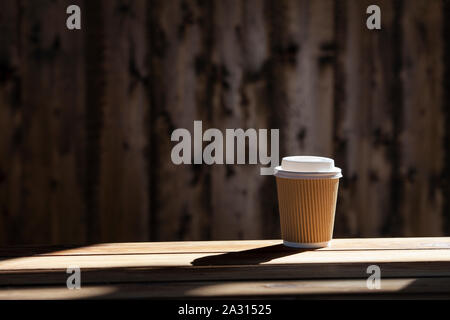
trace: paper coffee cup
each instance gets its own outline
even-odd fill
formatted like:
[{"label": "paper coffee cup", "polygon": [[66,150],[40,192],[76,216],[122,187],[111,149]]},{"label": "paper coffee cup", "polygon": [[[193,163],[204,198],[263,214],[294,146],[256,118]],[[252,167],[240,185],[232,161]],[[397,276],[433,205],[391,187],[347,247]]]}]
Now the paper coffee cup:
[{"label": "paper coffee cup", "polygon": [[281,166],[275,168],[282,239],[286,246],[302,248],[318,248],[328,246],[332,238],[339,180],[342,176],[341,169],[334,166],[334,160],[328,158],[308,156],[283,157]]}]

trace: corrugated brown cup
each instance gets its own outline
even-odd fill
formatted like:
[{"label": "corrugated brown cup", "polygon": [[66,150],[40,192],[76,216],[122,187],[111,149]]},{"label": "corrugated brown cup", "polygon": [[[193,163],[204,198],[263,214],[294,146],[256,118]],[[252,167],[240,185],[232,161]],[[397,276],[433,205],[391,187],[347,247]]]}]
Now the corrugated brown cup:
[{"label": "corrugated brown cup", "polygon": [[277,191],[279,204],[279,208],[281,232],[282,238],[286,246],[303,248],[318,248],[328,246],[332,239],[337,198],[340,174],[338,174],[320,175],[308,174],[288,175],[276,174]]}]

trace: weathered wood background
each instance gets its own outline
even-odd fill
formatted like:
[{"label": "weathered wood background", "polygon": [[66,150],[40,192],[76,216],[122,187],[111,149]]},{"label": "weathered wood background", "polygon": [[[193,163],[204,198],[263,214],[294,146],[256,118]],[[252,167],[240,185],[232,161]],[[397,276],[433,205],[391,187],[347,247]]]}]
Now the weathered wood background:
[{"label": "weathered wood background", "polygon": [[[184,127],[192,131],[194,120],[203,120],[203,128],[280,128],[280,155],[313,154],[333,157],[343,170],[335,227],[336,237],[450,235],[450,19],[450,2],[435,0],[382,1],[338,0],[293,1],[263,0],[184,1],[107,0],[1,0],[0,5],[0,244],[92,243],[106,241],[244,239],[279,238],[279,227],[274,177],[259,175],[259,165],[174,166],[170,160],[170,134],[176,128]],[[66,7],[76,3],[82,8],[82,31],[69,31],[66,27]],[[371,4],[380,5],[382,13],[382,31],[369,31],[366,27],[366,7]]]}]

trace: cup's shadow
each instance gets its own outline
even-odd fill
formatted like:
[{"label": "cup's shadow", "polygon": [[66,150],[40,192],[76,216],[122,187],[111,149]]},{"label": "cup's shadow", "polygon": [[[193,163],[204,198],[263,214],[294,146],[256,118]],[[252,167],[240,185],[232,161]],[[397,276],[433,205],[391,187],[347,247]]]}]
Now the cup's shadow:
[{"label": "cup's shadow", "polygon": [[241,251],[218,254],[203,257],[195,259],[190,263],[194,266],[206,266],[241,265],[258,264],[270,261],[271,260],[307,251],[317,250],[315,249],[299,249],[286,247],[282,244],[278,244],[269,246]]}]

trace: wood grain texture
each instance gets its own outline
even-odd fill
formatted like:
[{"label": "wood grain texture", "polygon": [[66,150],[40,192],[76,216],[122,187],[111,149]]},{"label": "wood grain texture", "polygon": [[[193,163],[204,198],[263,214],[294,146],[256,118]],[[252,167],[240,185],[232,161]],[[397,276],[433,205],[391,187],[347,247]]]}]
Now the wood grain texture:
[{"label": "wood grain texture", "polygon": [[[336,90],[342,90],[336,111],[337,123],[336,137],[339,143],[336,148],[337,156],[341,161],[345,174],[341,186],[336,226],[338,232],[344,232],[355,235],[372,236],[382,233],[388,224],[389,232],[396,232],[390,216],[396,214],[391,207],[393,194],[390,184],[393,163],[390,157],[390,149],[395,148],[393,138],[393,115],[396,105],[390,91],[396,81],[395,66],[395,50],[383,52],[382,48],[387,45],[394,48],[397,44],[392,30],[396,27],[394,17],[396,9],[391,1],[379,2],[382,12],[382,30],[372,31],[361,27],[361,17],[370,3],[366,1],[347,1],[339,5],[340,14],[337,19],[338,43],[338,66],[336,80],[341,82]],[[365,215],[359,215],[363,210]]]},{"label": "wood grain texture", "polygon": [[2,189],[2,219],[9,231],[3,230],[4,241],[17,243],[62,243],[70,241],[80,243],[85,242],[84,205],[82,183],[83,169],[84,139],[83,122],[84,112],[83,37],[82,33],[67,33],[59,26],[65,26],[65,16],[59,13],[65,11],[69,1],[42,2],[14,2],[1,3],[8,17],[2,20],[3,30],[9,34],[1,38],[6,40],[4,47],[6,55],[1,56],[5,61],[6,90],[1,91],[6,93],[10,92],[1,107],[5,123],[2,139],[2,170],[7,187]]},{"label": "wood grain texture", "polygon": [[[238,297],[284,297],[289,296],[303,298],[311,296],[321,297],[329,295],[344,296],[356,294],[405,296],[415,294],[425,297],[430,294],[449,295],[450,238],[394,238],[390,239],[335,239],[333,247],[316,250],[296,250],[284,247],[279,240],[255,241],[230,241],[102,244],[90,247],[53,251],[57,248],[34,248],[34,255],[24,247],[3,249],[0,265],[0,299],[28,299],[42,293],[39,299],[104,298],[148,297],[152,298],[185,297],[189,298]],[[81,268],[82,290],[68,292],[65,286],[67,277],[66,270],[70,265]],[[382,272],[381,290],[368,290],[367,285],[367,266],[377,264]]]},{"label": "wood grain texture", "polygon": [[100,144],[100,155],[99,190],[100,240],[113,239],[119,241],[134,239],[134,241],[144,240],[148,238],[148,214],[149,210],[147,173],[148,167],[145,151],[148,146],[146,117],[149,111],[149,102],[147,92],[147,85],[148,73],[146,66],[146,60],[148,53],[146,38],[146,23],[147,1],[135,1],[127,3],[122,1],[112,1],[104,6],[104,38],[105,54],[103,62],[103,67],[105,71],[105,84],[103,106],[103,122]]},{"label": "wood grain texture", "polygon": [[[167,1],[45,0],[25,1],[3,0],[0,6],[0,244],[80,244],[119,241],[218,240],[233,239],[272,239],[280,236],[275,180],[259,174],[260,165],[174,165],[170,160],[171,134],[175,128],[186,128],[193,133],[193,120],[201,120],[204,128],[280,129],[280,157],[295,154],[313,154],[333,157],[345,174],[340,184],[335,227],[336,237],[448,235],[449,229],[449,138],[450,126],[448,107],[449,24],[444,17],[449,8],[447,0],[377,1],[382,13],[382,30],[368,30],[365,24],[368,1],[334,0]],[[77,3],[82,9],[82,30],[70,31],[65,27],[66,6]]]},{"label": "wood grain texture", "polygon": [[432,234],[436,236],[442,234],[442,215],[437,212],[442,212],[442,192],[438,177],[442,171],[442,161],[443,157],[441,143],[443,138],[442,105],[442,57],[443,53],[441,28],[443,16],[441,2],[435,2],[431,4],[425,1],[417,1],[413,7],[405,5],[402,20],[402,27],[404,31],[403,60],[404,69],[402,75],[404,90],[404,103],[402,116],[403,122],[403,131],[401,135],[401,174],[405,177],[403,201],[399,211],[405,220],[403,233],[407,236],[412,234],[425,236]]},{"label": "wood grain texture", "polygon": [[16,26],[17,21],[19,18],[19,6],[11,2],[2,2],[0,5],[0,38],[4,40],[0,42],[0,64],[1,68],[0,87],[0,154],[4,155],[8,154],[8,157],[0,156],[0,200],[1,204],[0,235],[0,243],[7,243],[11,236],[7,231],[8,229],[17,234],[16,240],[20,240],[16,222],[19,218],[21,165],[20,160],[20,149],[14,146],[15,132],[20,132],[17,128],[21,128],[22,118],[22,112],[19,111],[21,106],[20,95],[21,86],[20,67],[20,52],[21,44],[19,36],[20,32]]},{"label": "wood grain texture", "polygon": [[87,256],[51,256],[21,257],[0,261],[0,271],[4,272],[47,269],[56,270],[65,270],[71,265],[77,265],[83,269],[120,268],[147,267],[147,268],[204,266],[229,265],[254,265],[256,270],[259,265],[288,265],[292,264],[301,265],[314,263],[319,264],[336,263],[347,264],[356,263],[360,264],[373,263],[400,263],[427,262],[431,264],[435,262],[442,263],[442,266],[448,266],[450,262],[450,249],[432,250],[412,250],[379,250],[367,252],[355,251],[334,251],[270,252],[266,254],[260,254],[259,250],[229,255],[225,254],[193,253],[163,254],[115,255],[106,254]]},{"label": "wood grain texture", "polygon": [[[160,240],[191,239],[209,238],[209,231],[206,226],[211,212],[208,201],[210,197],[210,179],[207,166],[197,165],[175,165],[170,161],[172,145],[170,141],[172,132],[177,128],[186,128],[193,134],[194,120],[204,120],[204,126],[208,126],[208,120],[205,116],[206,110],[211,102],[207,96],[212,93],[206,91],[209,86],[211,68],[209,67],[210,41],[208,34],[210,27],[209,16],[212,10],[208,4],[191,1],[156,1],[150,10],[150,24],[152,39],[152,46],[150,64],[152,78],[150,92],[152,103],[153,127],[151,133],[153,135],[151,149],[154,167],[151,196],[154,200],[153,237]],[[204,68],[204,74],[199,74],[198,68]]]},{"label": "wood grain texture", "polygon": [[[441,186],[442,186],[443,203],[443,227],[444,233],[450,232],[450,155],[450,148],[446,147],[450,145],[450,130],[445,129],[442,143],[443,149],[443,171],[441,176],[443,179]],[[443,57],[444,61],[448,61],[450,54],[450,24],[448,20],[444,18],[442,27],[443,45]],[[443,90],[442,101],[442,111],[444,128],[447,128],[450,124],[450,90]],[[443,87],[448,88],[450,84],[450,64],[444,63],[442,76],[443,78]],[[444,1],[442,7],[442,15],[447,16],[450,12],[450,1]]]},{"label": "wood grain texture", "polygon": [[105,55],[104,20],[102,2],[97,0],[83,2],[83,7],[85,11],[83,18],[86,33],[84,39],[85,47],[90,49],[85,51],[84,57],[85,63],[85,80],[86,84],[85,101],[84,105],[86,117],[84,123],[84,131],[86,135],[86,140],[85,161],[86,165],[84,179],[84,198],[86,205],[86,216],[87,242],[98,242],[101,238],[101,230],[99,208],[99,184],[100,152],[101,134],[103,126],[103,109],[105,97],[105,72],[104,63]]},{"label": "wood grain texture", "polygon": [[[110,255],[119,254],[140,254],[195,253],[215,253],[236,252],[262,248],[262,252],[273,252],[277,251],[290,252],[294,252],[297,250],[282,246],[282,240],[247,240],[245,241],[200,241],[168,242],[158,242],[148,243],[144,242],[126,243],[104,243],[80,247],[76,246],[46,246],[34,247],[22,246],[6,247],[0,248],[0,257],[4,258],[11,257],[49,255],[49,256],[72,255],[85,255],[106,254]],[[341,251],[358,250],[420,250],[443,249],[450,248],[450,238],[442,237],[423,238],[369,238],[333,239],[331,245],[328,247],[317,249],[315,251],[332,251],[336,250]]]},{"label": "wood grain texture", "polygon": [[188,299],[211,299],[255,298],[259,299],[294,298],[298,299],[331,298],[343,298],[360,299],[367,294],[366,298],[382,297],[384,300],[388,295],[389,299],[407,299],[415,296],[424,299],[428,298],[433,299],[439,298],[448,299],[450,292],[450,278],[425,279],[421,278],[407,278],[403,279],[384,279],[382,289],[375,291],[367,288],[366,281],[361,279],[353,280],[324,280],[254,281],[219,282],[211,281],[168,283],[127,284],[121,284],[97,286],[93,285],[83,286],[81,290],[68,290],[64,288],[55,286],[0,288],[0,300],[26,300],[83,299],[140,299],[144,298],[159,299],[169,298]]},{"label": "wood grain texture", "polygon": [[[214,7],[214,46],[212,60],[217,69],[217,81],[214,92],[215,98],[212,107],[212,126],[224,132],[228,128],[247,130],[249,128],[268,128],[267,117],[267,106],[264,100],[264,69],[267,57],[268,44],[265,26],[263,22],[264,13],[259,2],[248,2],[236,1],[222,2],[218,1]],[[270,177],[260,175],[260,165],[233,165],[229,164],[211,168],[211,177],[212,187],[211,191],[212,227],[211,235],[213,239],[257,239],[262,233],[262,226],[264,222],[264,215],[268,211],[256,200],[260,198],[260,188]],[[247,149],[246,159],[251,150]],[[236,154],[233,163],[237,162]],[[245,228],[250,224],[253,228]]]},{"label": "wood grain texture", "polygon": [[[87,284],[155,282],[202,281],[233,281],[269,279],[285,280],[290,279],[335,279],[368,278],[367,269],[373,263],[365,262],[361,263],[327,263],[290,264],[283,264],[261,265],[256,268],[251,265],[232,265],[192,267],[181,267],[177,268],[173,266],[159,267],[147,267],[143,266],[135,267],[96,268],[92,266],[82,270],[83,283]],[[68,276],[66,272],[67,265],[53,270],[49,269],[43,270],[27,270],[5,271],[0,274],[0,285],[8,286],[25,285],[65,285]],[[434,261],[430,267],[430,262],[410,262],[406,268],[404,262],[383,262],[377,261],[377,265],[383,270],[384,277],[389,278],[416,277],[449,277],[448,262],[439,264]]]}]

